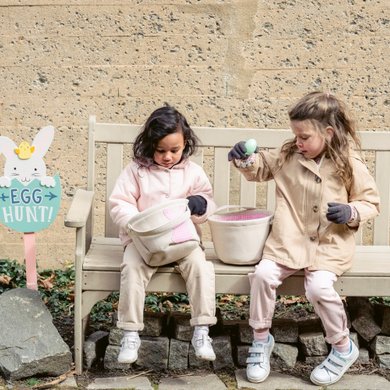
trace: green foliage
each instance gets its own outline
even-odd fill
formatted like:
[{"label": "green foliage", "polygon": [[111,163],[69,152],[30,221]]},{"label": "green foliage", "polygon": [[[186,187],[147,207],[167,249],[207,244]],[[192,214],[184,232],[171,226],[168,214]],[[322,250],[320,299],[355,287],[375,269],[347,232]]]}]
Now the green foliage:
[{"label": "green foliage", "polygon": [[100,301],[94,305],[91,311],[90,316],[90,327],[96,330],[103,329],[109,329],[112,325],[112,317],[114,313],[117,309],[119,297],[119,292],[114,292],[109,295],[105,300]]},{"label": "green foliage", "polygon": [[40,382],[40,380],[34,377],[33,377],[26,379],[26,381],[25,382],[27,386],[32,387],[38,385]]},{"label": "green foliage", "polygon": [[59,269],[55,270],[45,270],[40,272],[39,292],[40,292],[43,300],[54,318],[59,318],[73,314],[73,306],[74,308],[73,297],[75,274],[74,267],[70,266],[63,270]]},{"label": "green foliage", "polygon": [[7,260],[0,260],[0,294],[10,289],[18,287],[26,287],[26,277],[25,266],[21,265],[15,261]]},{"label": "green foliage", "polygon": [[187,293],[150,293],[146,295],[145,302],[145,309],[149,311],[156,312],[182,311],[186,312],[189,311],[189,301]]},{"label": "green foliage", "polygon": [[[75,273],[74,266],[70,265],[64,269],[59,269],[53,270],[47,269],[39,272],[38,279],[38,290],[41,295],[42,299],[55,319],[59,319],[73,316],[74,308],[74,293]],[[145,304],[145,310],[156,312],[179,311],[189,311],[189,303],[187,294],[157,293],[151,293],[146,295]],[[26,277],[25,266],[15,261],[7,260],[0,260],[0,294],[8,290],[19,287],[26,288]],[[111,328],[113,312],[117,311],[119,296],[119,292],[114,292],[108,296],[105,300],[100,301],[92,308],[90,316],[90,324],[93,329]]]},{"label": "green foliage", "polygon": [[249,296],[247,295],[220,294],[216,294],[216,306],[219,310],[222,318],[226,320],[240,319],[244,320],[248,318],[249,308]]},{"label": "green foliage", "polygon": [[[44,270],[39,273],[38,278],[38,290],[44,302],[54,318],[58,318],[71,315],[73,312],[73,290],[75,275],[73,265],[63,270]],[[0,260],[0,294],[8,290],[15,288],[26,288],[26,275],[25,266],[13,260]]]},{"label": "green foliage", "polygon": [[160,309],[160,301],[159,297],[155,294],[148,294],[145,298],[145,304],[150,310],[154,312],[158,312]]},{"label": "green foliage", "polygon": [[383,305],[390,306],[390,297],[373,297],[369,298],[370,302],[374,304],[379,304]]},{"label": "green foliage", "polygon": [[[54,318],[59,319],[73,316],[74,306],[74,294],[75,272],[73,265],[63,269],[39,271],[38,282],[38,288],[43,300]],[[188,295],[184,293],[148,293],[145,298],[145,310],[164,313],[173,311],[190,312]],[[249,295],[216,294],[216,305],[223,319],[247,319],[249,314],[249,305],[250,299]],[[105,299],[99,302],[92,308],[90,316],[90,326],[95,329],[109,329],[113,323],[113,314],[118,310],[119,292],[114,292]],[[0,294],[10,289],[21,287],[26,287],[26,275],[24,266],[15,261],[7,260],[0,260]],[[313,308],[304,296],[278,296],[275,316],[282,315],[287,311],[299,312],[300,311],[313,312]],[[390,297],[371,297],[370,302],[379,304],[390,305]]]}]

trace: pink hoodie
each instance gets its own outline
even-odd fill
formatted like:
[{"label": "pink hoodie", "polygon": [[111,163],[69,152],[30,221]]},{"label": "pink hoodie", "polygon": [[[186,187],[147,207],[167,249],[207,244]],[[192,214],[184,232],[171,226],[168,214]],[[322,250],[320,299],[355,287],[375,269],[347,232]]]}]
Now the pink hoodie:
[{"label": "pink hoodie", "polygon": [[192,220],[196,225],[205,222],[208,216],[214,212],[216,208],[212,193],[212,187],[203,169],[195,163],[187,159],[169,169],[154,164],[149,167],[143,167],[133,161],[127,165],[118,178],[109,199],[110,214],[112,219],[120,228],[119,236],[123,245],[126,246],[131,240],[126,231],[126,227],[131,217],[140,212],[165,200],[186,198],[192,195],[202,195],[207,201],[207,209],[205,214],[201,216],[192,215]]}]

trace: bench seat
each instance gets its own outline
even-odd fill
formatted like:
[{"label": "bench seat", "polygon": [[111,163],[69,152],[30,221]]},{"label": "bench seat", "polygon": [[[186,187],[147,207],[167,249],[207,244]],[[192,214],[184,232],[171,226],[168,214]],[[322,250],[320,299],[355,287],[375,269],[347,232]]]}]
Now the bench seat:
[{"label": "bench seat", "polygon": [[[389,265],[390,253],[390,246],[357,246],[353,267],[339,278],[336,284],[336,289],[341,295],[352,296],[385,296],[389,295],[390,269]],[[123,248],[118,239],[114,238],[99,237],[93,239],[90,249],[85,258],[83,269],[82,282],[83,290],[110,291],[118,291],[120,279],[120,266],[123,256]],[[254,270],[255,265],[245,266],[229,265],[218,260],[211,242],[204,243],[207,259],[213,262],[216,275],[216,293],[249,294],[249,281],[247,275]],[[171,266],[164,266],[159,268],[148,286],[147,291],[174,292],[185,292],[185,284],[179,273]],[[299,295],[304,293],[303,286],[303,271],[298,271],[296,275],[289,277],[279,289],[278,293],[288,295]]]}]

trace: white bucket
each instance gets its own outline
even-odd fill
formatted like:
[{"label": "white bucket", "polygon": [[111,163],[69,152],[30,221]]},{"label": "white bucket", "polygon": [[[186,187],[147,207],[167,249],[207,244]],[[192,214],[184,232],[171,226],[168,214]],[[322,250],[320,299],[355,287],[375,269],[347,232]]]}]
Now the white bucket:
[{"label": "white bucket", "polygon": [[146,263],[152,266],[159,266],[177,261],[190,254],[195,248],[199,246],[200,239],[192,222],[187,199],[177,199],[175,200],[170,200],[161,204],[151,207],[139,213],[132,218],[127,225],[129,234],[133,241],[135,246],[143,258]]},{"label": "white bucket", "polygon": [[[273,215],[270,211],[255,208],[236,206],[222,206],[212,215],[208,219],[215,251],[219,259],[224,263],[240,265],[246,265],[255,264],[260,261],[265,241],[268,236]],[[234,209],[239,211],[230,211]]]}]

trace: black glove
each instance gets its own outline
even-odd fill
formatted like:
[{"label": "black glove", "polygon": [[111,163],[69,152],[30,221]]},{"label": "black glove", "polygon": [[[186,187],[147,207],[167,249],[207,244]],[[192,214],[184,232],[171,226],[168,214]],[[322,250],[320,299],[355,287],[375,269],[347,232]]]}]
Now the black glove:
[{"label": "black glove", "polygon": [[241,142],[236,143],[230,151],[229,150],[228,157],[228,161],[230,161],[234,159],[244,159],[248,157],[247,153],[246,155],[246,151],[245,142],[243,141],[239,141]]},{"label": "black glove", "polygon": [[207,208],[207,200],[203,197],[199,195],[193,195],[195,196],[191,196],[187,197],[188,201],[189,201],[188,206],[191,212],[191,215],[195,214],[198,215],[202,215],[206,212]]},{"label": "black glove", "polygon": [[331,202],[329,203],[328,204],[328,210],[326,216],[328,220],[334,223],[339,224],[345,224],[349,222],[351,218],[352,213],[351,208],[349,205],[345,204]]}]

